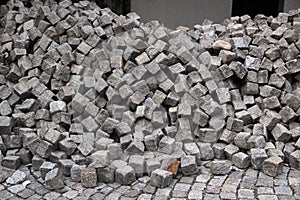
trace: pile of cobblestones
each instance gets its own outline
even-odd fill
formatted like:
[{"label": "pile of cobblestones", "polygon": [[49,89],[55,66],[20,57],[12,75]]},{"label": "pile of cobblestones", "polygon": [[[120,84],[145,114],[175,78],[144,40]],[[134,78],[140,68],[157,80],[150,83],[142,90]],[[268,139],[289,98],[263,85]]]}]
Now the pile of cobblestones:
[{"label": "pile of cobblestones", "polygon": [[2,165],[0,181],[9,184],[18,184],[26,179],[27,174],[17,169],[26,164],[48,189],[55,190],[65,187],[64,177],[70,177],[73,182],[80,182],[84,188],[95,188],[99,182],[129,185],[148,174],[151,186],[161,188],[169,186],[177,175],[189,176],[199,174],[201,163],[206,162],[213,175],[227,175],[233,170],[250,168],[262,170],[264,174],[275,177],[283,172],[284,162],[295,169],[300,169],[300,56],[300,10],[281,13],[276,18],[258,15],[252,20],[249,16],[233,17],[220,24],[215,24],[207,20],[191,29],[180,27],[172,31],[156,21],[141,24],[139,15],[133,13],[123,16],[116,15],[107,8],[103,9],[92,2],[82,1],[73,4],[70,0],[63,0],[58,3],[53,0],[40,1],[36,0],[28,8],[19,0],[10,1],[7,5],[1,6],[1,49],[5,52],[0,69],[0,161]]}]

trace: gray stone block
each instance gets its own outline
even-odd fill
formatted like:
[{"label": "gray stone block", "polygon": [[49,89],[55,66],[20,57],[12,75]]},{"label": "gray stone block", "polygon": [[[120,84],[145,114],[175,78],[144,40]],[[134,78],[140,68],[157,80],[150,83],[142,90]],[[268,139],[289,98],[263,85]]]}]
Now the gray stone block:
[{"label": "gray stone block", "polygon": [[226,50],[221,50],[219,53],[219,57],[220,57],[223,63],[229,63],[235,59],[236,58],[236,54],[233,52]]},{"label": "gray stone block", "polygon": [[98,150],[106,150],[108,149],[108,145],[113,143],[115,141],[112,139],[104,137],[100,137],[95,143],[95,148]]},{"label": "gray stone block", "polygon": [[280,174],[283,170],[283,161],[280,157],[274,156],[271,157],[267,159],[263,162],[263,172],[267,175],[275,177]]},{"label": "gray stone block", "polygon": [[154,135],[153,134],[145,136],[144,141],[146,150],[151,151],[156,151],[158,147],[158,141],[159,139],[157,135]]},{"label": "gray stone block", "polygon": [[189,91],[192,97],[196,98],[194,99],[199,99],[203,96],[208,92],[208,89],[200,83],[197,83],[196,85],[192,87]]},{"label": "gray stone block", "polygon": [[83,168],[81,171],[81,185],[86,188],[92,188],[97,186],[97,176],[96,169],[92,168]]},{"label": "gray stone block", "polygon": [[71,168],[70,173],[72,182],[73,182],[77,183],[81,181],[81,173],[83,168],[84,170],[85,166],[83,165],[74,164]]},{"label": "gray stone block", "polygon": [[280,107],[280,103],[277,97],[275,96],[271,97],[270,97],[263,99],[263,104],[264,108],[271,109],[275,109],[279,107]]},{"label": "gray stone block", "polygon": [[230,143],[234,140],[234,136],[235,137],[237,133],[229,130],[228,129],[224,129],[220,135],[220,141],[222,141],[229,144]]},{"label": "gray stone block", "polygon": [[119,123],[119,121],[115,119],[108,117],[109,118],[105,118],[107,119],[105,120],[100,128],[104,131],[110,134],[111,133],[115,130],[116,127]]},{"label": "gray stone block", "polygon": [[20,98],[25,99],[27,96],[28,98],[30,94],[29,90],[30,92],[31,87],[26,81],[22,81],[17,84],[13,86],[13,88],[16,94],[20,96]]},{"label": "gray stone block", "polygon": [[136,179],[134,169],[130,166],[126,165],[121,168],[117,168],[115,172],[115,178],[116,182],[117,182],[123,185],[129,185],[135,181]]},{"label": "gray stone block", "polygon": [[201,159],[204,160],[210,160],[214,158],[214,152],[212,147],[210,143],[198,143],[199,148],[201,156]]},{"label": "gray stone block", "polygon": [[136,177],[142,177],[145,172],[145,157],[143,156],[137,155],[134,155],[130,156],[128,164],[134,169]]},{"label": "gray stone block", "polygon": [[129,105],[131,109],[136,110],[136,107],[142,103],[145,99],[144,95],[140,92],[138,91],[137,90],[134,94],[129,97]]},{"label": "gray stone block", "polygon": [[21,161],[20,156],[8,155],[3,158],[1,163],[3,167],[9,168],[12,169],[18,169],[20,167],[21,163]]},{"label": "gray stone block", "polygon": [[60,159],[58,163],[59,166],[64,175],[64,176],[68,176],[72,175],[70,173],[70,171],[72,167],[75,163],[70,159]]},{"label": "gray stone block", "polygon": [[227,145],[223,143],[215,143],[212,147],[213,149],[215,158],[220,159],[225,159],[225,149]]},{"label": "gray stone block", "polygon": [[136,57],[135,60],[138,65],[141,65],[146,63],[150,61],[150,59],[147,54],[148,53],[144,52],[143,53]]},{"label": "gray stone block", "polygon": [[218,88],[216,91],[217,97],[220,104],[222,104],[226,103],[231,102],[231,95],[228,88]]},{"label": "gray stone block", "polygon": [[98,168],[97,171],[98,182],[111,183],[113,183],[115,180],[115,169],[112,167],[105,167],[103,168]]},{"label": "gray stone block", "polygon": [[192,60],[193,57],[191,53],[183,46],[177,50],[176,54],[179,59],[185,64],[186,64],[191,60]]},{"label": "gray stone block", "polygon": [[54,190],[60,189],[64,187],[63,176],[62,172],[58,169],[60,168],[54,168],[46,174],[45,179],[45,185],[47,189]]},{"label": "gray stone block", "polygon": [[265,126],[266,126],[268,130],[272,130],[280,120],[281,118],[281,117],[277,112],[269,110],[266,110],[260,119],[259,122]]},{"label": "gray stone block", "polygon": [[44,140],[43,140],[39,142],[36,150],[36,153],[40,156],[44,158],[49,158],[49,157],[51,153],[55,148],[55,146],[49,142],[48,142]]},{"label": "gray stone block", "polygon": [[252,167],[255,169],[262,169],[263,163],[268,157],[264,149],[252,148],[250,151],[251,161]]},{"label": "gray stone block", "polygon": [[145,170],[146,170],[145,172],[150,176],[153,171],[161,167],[161,164],[158,158],[150,158],[146,160],[145,163]]},{"label": "gray stone block", "polygon": [[239,168],[245,169],[245,168],[249,167],[250,163],[250,158],[247,154],[240,152],[238,153],[237,153],[232,156],[232,160],[233,164]]},{"label": "gray stone block", "polygon": [[181,170],[184,175],[190,175],[198,173],[198,168],[196,158],[195,156],[186,156],[181,158]]},{"label": "gray stone block", "polygon": [[54,151],[50,154],[50,158],[49,158],[51,162],[58,163],[59,160],[63,159],[67,159],[67,154],[65,152],[61,151]]},{"label": "gray stone block", "polygon": [[217,175],[225,175],[229,173],[231,171],[232,167],[232,163],[230,161],[226,160],[222,161],[224,160],[216,160],[211,162],[211,166],[210,170],[212,174]]},{"label": "gray stone block", "polygon": [[252,119],[252,120],[256,120],[260,118],[262,114],[262,110],[260,109],[258,105],[255,105],[247,109],[248,113],[249,113]]},{"label": "gray stone block", "polygon": [[72,109],[75,111],[79,113],[83,113],[84,110],[86,105],[87,105],[89,101],[90,100],[79,93],[77,93],[74,97],[72,101]]},{"label": "gray stone block", "polygon": [[0,117],[0,135],[5,134],[9,135],[11,133],[11,129],[13,125],[13,122],[11,117],[1,116]]},{"label": "gray stone block", "polygon": [[296,150],[296,151],[290,153],[289,156],[289,162],[290,166],[296,168],[296,169],[300,169],[300,150]]},{"label": "gray stone block", "polygon": [[172,181],[173,177],[173,174],[170,172],[166,171],[162,169],[155,169],[151,174],[150,181],[150,185],[160,188],[164,188],[170,185]]},{"label": "gray stone block", "polygon": [[283,76],[279,75],[274,73],[275,74],[271,74],[269,80],[268,84],[272,86],[274,86],[280,89],[284,84],[286,80]]},{"label": "gray stone block", "polygon": [[239,148],[233,144],[230,144],[226,146],[224,151],[226,156],[229,160],[232,160],[232,156],[236,153],[239,152]]},{"label": "gray stone block", "polygon": [[57,145],[60,140],[64,139],[65,136],[58,131],[53,129],[49,129],[46,133],[45,132],[44,139],[51,143],[51,144],[56,145]]},{"label": "gray stone block", "polygon": [[220,79],[223,80],[224,80],[231,77],[231,75],[232,77],[234,73],[230,67],[226,64],[225,64],[221,66],[217,69],[217,72],[219,76]]},{"label": "gray stone block", "polygon": [[89,132],[95,132],[98,128],[99,127],[96,121],[90,116],[88,117],[83,120],[82,119],[82,123],[85,129]]},{"label": "gray stone block", "polygon": [[161,105],[163,103],[167,96],[166,94],[158,90],[156,90],[152,98],[154,102],[158,105]]},{"label": "gray stone block", "polygon": [[3,116],[7,116],[11,114],[12,112],[12,108],[10,106],[9,102],[6,100],[5,100],[1,102],[0,105],[0,114]]},{"label": "gray stone block", "polygon": [[259,85],[256,83],[247,82],[243,85],[242,89],[242,93],[245,95],[258,95],[259,93]]},{"label": "gray stone block", "polygon": [[279,113],[283,122],[286,123],[292,121],[297,115],[292,108],[288,107],[290,106],[286,106],[282,108]]},{"label": "gray stone block", "polygon": [[45,178],[47,173],[55,168],[56,168],[59,166],[55,163],[54,163],[46,161],[47,162],[43,162],[43,163],[40,167],[39,169],[41,173],[41,176],[44,180]]},{"label": "gray stone block", "polygon": [[128,147],[126,148],[126,152],[130,154],[136,154],[143,153],[145,149],[144,143],[141,141],[137,139],[133,139],[135,140],[132,140]]},{"label": "gray stone block", "polygon": [[238,133],[234,139],[234,141],[235,145],[242,149],[250,149],[251,146],[250,145],[248,141],[251,135],[251,133],[249,132],[241,132],[239,133]]},{"label": "gray stone block", "polygon": [[227,123],[226,128],[231,131],[238,132],[242,131],[243,129],[243,122],[242,120],[230,117],[227,119]]},{"label": "gray stone block", "polygon": [[175,140],[176,139],[172,138],[166,136],[162,138],[159,143],[158,150],[159,152],[167,154],[172,154],[174,149]]},{"label": "gray stone block", "polygon": [[[4,85],[3,85],[1,86],[0,87],[0,99],[3,100],[7,99],[12,93],[11,89],[8,87]],[[22,86],[17,86],[17,89],[20,93],[18,93],[18,95],[21,95],[19,94],[23,92],[21,90],[23,89],[19,88]],[[26,92],[28,91],[26,88]]]},{"label": "gray stone block", "polygon": [[281,124],[276,124],[276,125],[272,130],[272,132],[271,132],[273,136],[276,141],[288,142],[289,141],[291,137],[291,133],[286,127]]}]

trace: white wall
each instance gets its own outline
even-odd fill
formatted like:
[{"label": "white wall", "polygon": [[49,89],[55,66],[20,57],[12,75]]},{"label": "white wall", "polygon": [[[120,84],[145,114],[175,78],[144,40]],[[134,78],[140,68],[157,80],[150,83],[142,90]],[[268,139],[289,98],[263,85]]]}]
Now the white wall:
[{"label": "white wall", "polygon": [[[232,0],[131,0],[131,11],[137,12],[142,18],[142,22],[147,22],[153,20],[158,20],[163,23],[170,28],[175,28],[181,25],[192,27],[196,24],[201,24],[204,19],[210,19],[216,23],[220,23],[225,19],[230,18],[232,9]],[[284,0],[284,11],[287,12],[292,9],[300,8],[300,0]]]},{"label": "white wall", "polygon": [[300,8],[300,0],[285,0],[284,8],[284,12],[289,12],[287,11],[291,10],[295,9]]},{"label": "white wall", "polygon": [[204,19],[210,19],[216,23],[220,23],[225,19],[231,17],[232,4],[232,0],[131,0],[131,11],[135,11],[142,17],[142,21],[147,22],[153,20],[158,20],[163,23],[170,28],[175,28],[180,25],[191,27],[196,24],[201,24]]}]

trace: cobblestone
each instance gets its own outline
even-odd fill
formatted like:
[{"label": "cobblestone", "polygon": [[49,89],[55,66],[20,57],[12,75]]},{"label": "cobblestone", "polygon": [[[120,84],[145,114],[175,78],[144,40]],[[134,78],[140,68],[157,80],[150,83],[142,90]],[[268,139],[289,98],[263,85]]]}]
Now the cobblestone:
[{"label": "cobblestone", "polygon": [[[100,183],[94,188],[84,188],[79,184],[72,184],[69,189],[66,185],[63,189],[50,191],[45,188],[38,182],[34,182],[34,177],[32,183],[25,187],[21,184],[12,185],[0,184],[0,193],[1,199],[50,199],[128,199],[177,199],[256,199],[260,200],[284,199],[297,199],[300,194],[299,180],[298,176],[299,174],[297,170],[290,170],[290,168],[284,166],[283,171],[284,175],[274,178],[266,175],[259,171],[251,169],[245,169],[231,172],[227,175],[212,175],[209,171],[209,165],[203,162],[200,168],[201,174],[190,176],[179,176],[174,178],[171,184],[167,187],[162,189],[151,186],[149,183],[150,178],[147,176],[142,177],[127,186],[122,186],[118,183],[109,183],[111,184]],[[65,182],[65,184],[69,183],[70,177]]]},{"label": "cobblestone", "polygon": [[141,199],[177,200],[186,199],[300,199],[300,144],[299,133],[300,95],[299,40],[298,34],[300,9],[270,17],[259,15],[253,19],[249,16],[233,17],[220,24],[213,24],[208,20],[192,28],[178,27],[177,31],[169,29],[158,21],[143,23],[135,12],[124,16],[115,14],[108,8],[100,8],[93,1],[45,0],[34,0],[30,6],[21,1],[10,0],[0,8],[1,35],[0,48],[5,49],[4,62],[8,54],[11,62],[8,68],[0,63],[0,170],[0,199],[83,200],[90,199],[118,199],[122,200]]}]

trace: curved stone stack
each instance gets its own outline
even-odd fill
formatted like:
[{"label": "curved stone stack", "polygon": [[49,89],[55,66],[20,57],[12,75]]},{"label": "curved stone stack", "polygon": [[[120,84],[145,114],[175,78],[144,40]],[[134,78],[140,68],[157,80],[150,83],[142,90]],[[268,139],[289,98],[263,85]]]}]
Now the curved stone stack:
[{"label": "curved stone stack", "polygon": [[81,182],[84,187],[95,187],[98,182],[130,184],[143,175],[151,176],[151,184],[157,187],[164,187],[171,183],[172,177],[179,173],[190,175],[199,173],[199,167],[202,162],[209,162],[212,174],[227,174],[234,168],[252,168],[261,170],[272,177],[281,173],[284,162],[295,168],[300,168],[300,68],[299,53],[300,45],[299,34],[300,12],[280,13],[276,18],[259,15],[252,20],[249,16],[235,17],[226,20],[220,25],[207,20],[191,29],[180,27],[176,30],[170,30],[157,21],[142,23],[138,14],[130,13],[126,16],[119,16],[88,1],[82,1],[73,4],[68,0],[64,0],[59,3],[49,0],[44,3],[34,0],[31,7],[25,7],[21,1],[11,1],[0,9],[2,30],[1,47],[10,54],[9,65],[1,64],[0,77],[0,159],[2,166],[17,169],[22,164],[32,164],[32,171],[39,171],[49,189],[63,188],[63,176],[70,177],[73,182]]}]

